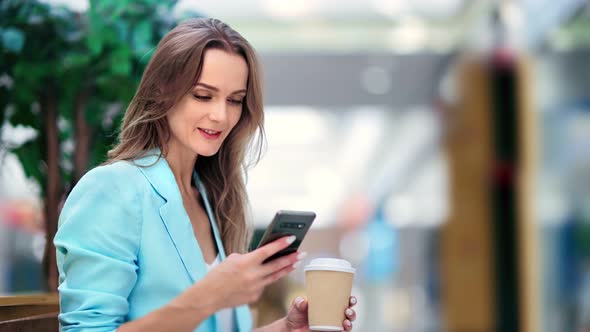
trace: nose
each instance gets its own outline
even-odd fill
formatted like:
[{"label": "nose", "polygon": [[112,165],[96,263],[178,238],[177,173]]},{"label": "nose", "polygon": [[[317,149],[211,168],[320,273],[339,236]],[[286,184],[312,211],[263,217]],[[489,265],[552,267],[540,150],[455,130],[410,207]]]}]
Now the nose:
[{"label": "nose", "polygon": [[210,120],[216,122],[225,122],[227,118],[227,110],[228,104],[224,101],[219,101],[221,102],[216,102],[213,106],[208,115]]}]

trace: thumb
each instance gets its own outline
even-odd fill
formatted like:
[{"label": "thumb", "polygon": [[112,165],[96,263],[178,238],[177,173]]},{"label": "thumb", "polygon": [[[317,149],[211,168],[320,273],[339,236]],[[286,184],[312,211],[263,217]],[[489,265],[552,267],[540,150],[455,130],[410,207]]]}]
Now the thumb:
[{"label": "thumb", "polygon": [[291,307],[288,312],[286,317],[287,325],[290,330],[302,329],[308,326],[308,321],[307,312],[308,304],[307,300],[303,297],[297,297],[292,303]]},{"label": "thumb", "polygon": [[308,304],[307,300],[303,297],[299,296],[293,300],[293,307],[298,311],[302,312],[306,312]]}]

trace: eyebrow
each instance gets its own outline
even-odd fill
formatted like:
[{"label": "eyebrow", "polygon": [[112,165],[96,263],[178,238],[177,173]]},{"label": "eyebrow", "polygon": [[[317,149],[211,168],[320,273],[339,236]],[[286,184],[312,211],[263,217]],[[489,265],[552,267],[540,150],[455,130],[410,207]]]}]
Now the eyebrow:
[{"label": "eyebrow", "polygon": [[[201,86],[206,88],[210,90],[218,92],[219,90],[218,88],[208,84],[200,82],[199,82],[194,86]],[[245,89],[240,89],[242,90],[237,90],[231,93],[232,94],[245,93],[248,91]]]}]

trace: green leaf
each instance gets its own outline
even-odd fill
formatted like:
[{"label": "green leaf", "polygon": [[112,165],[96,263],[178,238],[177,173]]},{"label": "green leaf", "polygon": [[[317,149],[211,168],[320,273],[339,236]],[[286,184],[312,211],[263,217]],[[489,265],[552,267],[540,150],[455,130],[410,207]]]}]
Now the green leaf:
[{"label": "green leaf", "polygon": [[16,155],[21,163],[27,177],[33,177],[37,182],[42,190],[46,189],[45,188],[45,175],[42,167],[41,148],[38,139],[25,143],[18,148],[13,150]]},{"label": "green leaf", "polygon": [[90,1],[90,9],[95,12],[98,13],[102,14],[109,11],[110,7],[112,7],[112,1],[110,0],[96,0],[94,1]]},{"label": "green leaf", "polygon": [[[91,143],[93,147],[92,153],[90,157],[90,169],[106,161],[107,159],[107,152],[115,145],[116,141],[117,135],[116,131],[96,131],[93,135]],[[117,122],[116,128],[119,127]]]},{"label": "green leaf", "polygon": [[10,116],[9,120],[12,125],[22,125],[34,128],[35,129],[39,129],[41,123],[38,114],[32,114],[30,105],[21,105],[23,104],[17,106],[16,111]]},{"label": "green leaf", "polygon": [[84,110],[84,115],[86,120],[88,124],[91,128],[101,128],[103,116],[106,110],[107,104],[106,102],[99,103],[94,99],[89,101],[86,106]]},{"label": "green leaf", "polygon": [[20,90],[29,90],[30,93],[37,93],[38,90],[44,78],[48,76],[53,70],[57,70],[56,66],[50,63],[26,61],[22,61],[13,66],[13,72],[15,84],[14,90],[16,94],[28,95],[29,93]]},{"label": "green leaf", "polygon": [[125,12],[129,5],[129,0],[116,0],[112,5],[113,9],[110,12],[110,20],[115,21],[119,19]]},{"label": "green leaf", "polygon": [[2,41],[4,49],[17,54],[21,51],[24,45],[25,37],[24,33],[20,30],[15,28],[5,28],[2,33]]},{"label": "green leaf", "polygon": [[115,75],[126,76],[130,74],[131,69],[130,56],[130,50],[126,47],[121,47],[113,52],[111,59],[111,72]]},{"label": "green leaf", "polygon": [[87,41],[87,45],[92,55],[97,55],[101,53],[103,45],[103,41],[101,35],[95,32],[91,32],[88,37]]},{"label": "green leaf", "polygon": [[65,67],[74,68],[83,67],[87,66],[90,62],[91,58],[90,57],[87,53],[70,53],[65,56],[63,60],[63,66]]},{"label": "green leaf", "polygon": [[137,24],[133,32],[133,37],[132,41],[133,51],[136,56],[141,56],[148,52],[152,47],[152,25],[150,21],[146,19]]},{"label": "green leaf", "polygon": [[176,0],[163,0],[165,1],[157,0],[149,0],[147,1],[161,6],[165,6],[165,8],[169,10],[173,9],[176,5],[178,1]]},{"label": "green leaf", "polygon": [[130,35],[129,26],[129,22],[125,20],[118,20],[114,22],[114,27],[117,32],[118,39],[122,42],[129,40],[129,33]]},{"label": "green leaf", "polygon": [[120,37],[119,33],[117,29],[114,25],[108,25],[110,26],[105,26],[105,27],[101,32],[101,33],[104,43],[110,45],[108,46],[114,45],[115,47],[119,47],[119,45],[124,45],[125,47],[129,47],[128,45],[128,41],[124,40],[121,40]]},{"label": "green leaf", "polygon": [[103,2],[103,0],[89,0],[89,10],[92,11],[96,10],[97,6],[100,6],[101,2]]}]

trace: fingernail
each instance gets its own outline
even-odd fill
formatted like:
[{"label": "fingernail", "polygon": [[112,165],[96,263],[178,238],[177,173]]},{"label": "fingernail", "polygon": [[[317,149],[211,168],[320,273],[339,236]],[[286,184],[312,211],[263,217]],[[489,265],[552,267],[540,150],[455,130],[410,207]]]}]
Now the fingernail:
[{"label": "fingernail", "polygon": [[296,240],[296,236],[293,235],[288,237],[287,238],[286,240],[287,244],[291,244],[292,243]]},{"label": "fingernail", "polygon": [[349,316],[353,315],[353,311],[351,309],[347,309],[346,312],[347,315]]},{"label": "fingernail", "polygon": [[307,256],[307,252],[302,252],[298,254],[297,259],[300,260],[301,260]]},{"label": "fingernail", "polygon": [[304,300],[303,297],[297,297],[295,300],[296,305],[298,306],[302,304]]},{"label": "fingernail", "polygon": [[345,325],[350,327],[352,325],[350,321],[348,320],[346,320],[345,323]]},{"label": "fingernail", "polygon": [[357,303],[357,301],[356,297],[352,297],[350,301],[353,305]]},{"label": "fingernail", "polygon": [[296,269],[301,265],[301,262],[299,261],[293,264],[293,268]]}]

